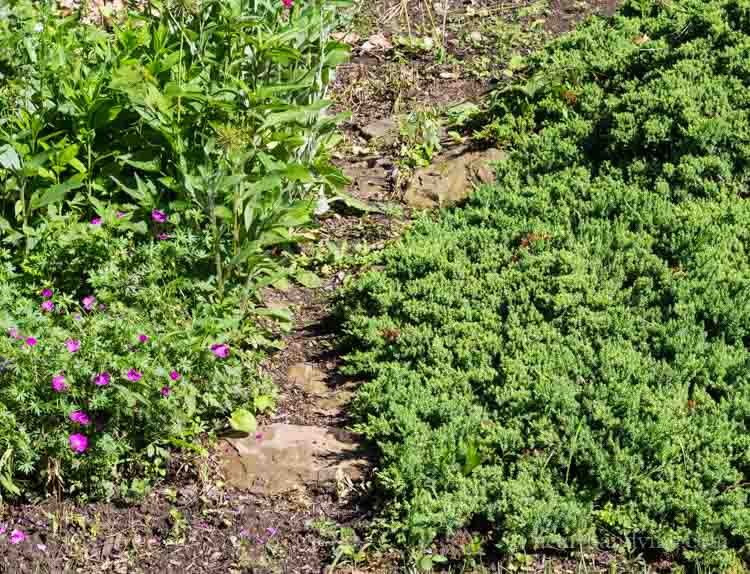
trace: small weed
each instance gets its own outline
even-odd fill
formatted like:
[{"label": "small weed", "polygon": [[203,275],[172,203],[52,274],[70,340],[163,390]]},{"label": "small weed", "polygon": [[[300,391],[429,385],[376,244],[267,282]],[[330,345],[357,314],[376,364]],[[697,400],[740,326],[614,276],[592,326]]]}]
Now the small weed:
[{"label": "small weed", "polygon": [[400,145],[399,154],[401,166],[410,169],[427,166],[433,158],[441,149],[440,137],[441,119],[436,110],[422,109],[410,113],[400,121]]},{"label": "small weed", "polygon": [[371,545],[371,543],[359,544],[359,540],[354,530],[350,528],[342,528],[338,534],[338,542],[334,552],[334,558],[332,564],[327,570],[327,574],[333,574],[338,565],[348,563],[356,567],[361,565],[366,561],[367,557],[366,551]]}]

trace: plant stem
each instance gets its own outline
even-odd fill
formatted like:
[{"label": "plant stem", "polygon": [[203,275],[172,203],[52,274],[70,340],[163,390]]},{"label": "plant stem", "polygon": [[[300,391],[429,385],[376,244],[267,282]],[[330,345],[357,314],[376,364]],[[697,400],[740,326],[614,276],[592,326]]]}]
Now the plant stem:
[{"label": "plant stem", "polygon": [[214,234],[214,254],[217,282],[217,286],[219,301],[223,300],[224,281],[223,278],[223,269],[220,245],[220,231],[217,219],[214,202],[214,195],[213,190],[209,190],[208,195],[208,204],[213,234]]}]

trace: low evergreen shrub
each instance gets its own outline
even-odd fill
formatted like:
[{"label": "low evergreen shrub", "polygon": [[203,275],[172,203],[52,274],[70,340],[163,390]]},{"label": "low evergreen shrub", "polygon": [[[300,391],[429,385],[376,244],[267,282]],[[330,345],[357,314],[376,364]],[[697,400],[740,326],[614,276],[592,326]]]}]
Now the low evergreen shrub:
[{"label": "low evergreen shrub", "polygon": [[750,479],[750,205],[747,201],[750,151],[750,3],[746,0],[675,0],[671,2],[629,2],[610,20],[594,19],[527,60],[525,82],[497,96],[480,135],[503,142],[510,156],[497,167],[498,183],[479,190],[464,206],[419,220],[403,240],[384,254],[384,267],[365,276],[346,292],[340,309],[346,314],[344,345],[349,345],[348,372],[369,377],[356,398],[357,428],[378,446],[381,458],[378,484],[387,501],[382,525],[398,543],[425,548],[436,535],[470,525],[485,528],[502,552],[544,546],[606,545],[628,551],[655,547],[684,560],[720,566],[745,555],[750,541],[748,486]]}]

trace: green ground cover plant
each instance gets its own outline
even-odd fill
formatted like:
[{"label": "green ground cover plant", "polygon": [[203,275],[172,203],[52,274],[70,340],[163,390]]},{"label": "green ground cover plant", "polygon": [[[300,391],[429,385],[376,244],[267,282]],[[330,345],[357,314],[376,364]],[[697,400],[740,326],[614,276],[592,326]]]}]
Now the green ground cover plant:
[{"label": "green ground cover plant", "polygon": [[675,0],[671,2],[626,2],[613,20],[594,19],[529,58],[521,71],[526,79],[494,97],[479,136],[504,144],[510,156],[497,166],[498,183],[478,190],[464,206],[419,219],[400,243],[385,252],[382,266],[351,285],[343,300],[349,373],[369,377],[354,402],[359,429],[378,446],[381,458],[378,484],[385,501],[381,527],[393,540],[421,552],[438,535],[473,526],[504,553],[542,547],[569,549],[602,545],[633,553],[655,548],[677,559],[721,567],[747,557],[750,541],[750,433],[750,351],[750,205],[747,201],[750,153],[750,3],[745,0]]},{"label": "green ground cover plant", "polygon": [[264,307],[258,293],[262,287],[289,281],[289,252],[304,239],[318,209],[337,197],[345,178],[328,160],[338,117],[327,113],[326,94],[335,66],[348,56],[347,48],[329,38],[337,19],[335,2],[253,1],[150,2],[111,14],[92,25],[84,12],[63,13],[54,2],[0,1],[0,498],[50,492],[113,497],[132,493],[133,485],[163,474],[171,446],[201,451],[199,438],[230,428],[254,433],[254,413],[273,407],[273,389],[258,373],[262,350],[278,345],[278,330],[289,326],[289,313]]}]

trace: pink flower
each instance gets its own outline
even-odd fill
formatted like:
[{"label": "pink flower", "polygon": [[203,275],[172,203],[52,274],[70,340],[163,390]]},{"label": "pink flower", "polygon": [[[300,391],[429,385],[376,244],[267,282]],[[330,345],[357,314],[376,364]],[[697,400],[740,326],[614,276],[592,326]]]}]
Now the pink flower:
[{"label": "pink flower", "polygon": [[117,219],[121,219],[125,217],[127,214],[126,212],[118,211],[116,215]]},{"label": "pink flower", "polygon": [[293,4],[293,0],[282,0],[283,5],[288,9],[292,9],[291,8]]},{"label": "pink flower", "polygon": [[89,417],[84,411],[79,410],[72,412],[69,416],[70,420],[79,424],[86,426],[91,422]]},{"label": "pink flower", "polygon": [[53,311],[54,307],[54,303],[50,300],[49,299],[44,301],[41,305],[42,310],[45,311],[49,312]]},{"label": "pink flower", "polygon": [[128,380],[132,382],[137,382],[141,379],[143,374],[134,369],[132,369],[128,371],[127,375],[126,375]]},{"label": "pink flower", "polygon": [[165,233],[162,233],[158,235],[158,240],[162,241],[169,240],[170,238],[169,234]]},{"label": "pink flower", "polygon": [[31,346],[32,347],[36,345],[37,343],[37,339],[33,337],[27,337],[25,341],[27,345]]},{"label": "pink flower", "polygon": [[110,374],[107,372],[102,372],[95,377],[94,381],[95,385],[100,386],[105,386],[109,384],[110,380]]},{"label": "pink flower", "polygon": [[157,210],[152,210],[151,216],[152,220],[153,220],[159,223],[163,223],[167,220],[167,216],[166,215],[163,211]]},{"label": "pink flower", "polygon": [[45,544],[39,543],[35,545],[37,549],[42,552],[46,552],[47,551],[47,547]]},{"label": "pink flower", "polygon": [[18,339],[19,337],[18,332],[16,328],[10,328],[8,331],[8,335],[13,338]]},{"label": "pink flower", "polygon": [[82,453],[87,450],[88,446],[88,439],[84,434],[77,433],[69,436],[69,443],[72,450],[77,453]]},{"label": "pink flower", "polygon": [[169,374],[170,378],[174,381],[178,381],[181,377],[181,376],[176,370],[172,370]]},{"label": "pink flower", "polygon": [[14,545],[18,544],[22,542],[26,539],[26,535],[22,530],[14,529],[10,535],[10,543]]},{"label": "pink flower", "polygon": [[65,392],[68,390],[68,386],[65,383],[65,378],[63,374],[52,377],[52,386],[55,391],[59,393]]},{"label": "pink flower", "polygon": [[215,344],[211,346],[211,352],[216,356],[220,358],[226,358],[229,354],[229,346],[225,344]]},{"label": "pink flower", "polygon": [[96,217],[91,220],[91,225],[101,225],[102,223],[102,218],[100,217]]},{"label": "pink flower", "polygon": [[161,395],[166,398],[167,397],[169,396],[171,391],[169,386],[166,386],[166,385],[162,387],[161,391]]},{"label": "pink flower", "polygon": [[74,314],[74,318],[77,322],[78,321],[82,320],[82,316],[80,314],[76,314],[75,316]]},{"label": "pink flower", "polygon": [[149,339],[149,337],[144,334],[139,334],[138,337],[138,339],[140,343],[144,343],[148,341]]},{"label": "pink flower", "polygon": [[82,301],[84,308],[88,311],[92,310],[93,307],[96,301],[96,297],[90,295],[83,298]]},{"label": "pink flower", "polygon": [[46,298],[47,299],[51,298],[53,295],[53,291],[48,288],[45,288],[41,293],[42,297]]},{"label": "pink flower", "polygon": [[100,311],[104,311],[106,307],[104,304],[100,303],[98,307]]},{"label": "pink flower", "polygon": [[70,353],[74,353],[78,351],[80,348],[80,344],[81,346],[80,340],[79,340],[70,339],[65,342],[65,345],[67,349]]}]

